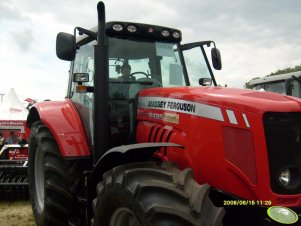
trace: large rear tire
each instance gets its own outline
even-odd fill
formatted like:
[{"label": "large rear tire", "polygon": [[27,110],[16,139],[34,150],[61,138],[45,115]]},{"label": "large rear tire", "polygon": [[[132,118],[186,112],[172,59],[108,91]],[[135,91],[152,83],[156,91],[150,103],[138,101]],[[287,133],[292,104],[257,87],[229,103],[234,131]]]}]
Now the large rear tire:
[{"label": "large rear tire", "polygon": [[72,188],[79,179],[79,170],[78,163],[66,161],[62,158],[59,148],[54,138],[48,128],[41,122],[36,122],[31,129],[31,136],[29,142],[28,176],[29,182],[29,190],[31,203],[36,224],[39,226],[47,226],[60,225],[64,226],[68,225],[68,220],[73,212],[74,215],[76,205],[74,196],[71,191]]},{"label": "large rear tire", "polygon": [[93,200],[94,218],[91,225],[104,226],[187,226],[222,226],[222,219],[224,215],[224,209],[215,207],[212,203],[209,197],[209,185],[198,185],[193,178],[191,168],[181,171],[174,165],[168,162],[161,164],[153,162],[146,162],[142,163],[135,163],[119,166],[104,174],[103,181],[98,184],[96,189],[97,193],[97,198]]}]

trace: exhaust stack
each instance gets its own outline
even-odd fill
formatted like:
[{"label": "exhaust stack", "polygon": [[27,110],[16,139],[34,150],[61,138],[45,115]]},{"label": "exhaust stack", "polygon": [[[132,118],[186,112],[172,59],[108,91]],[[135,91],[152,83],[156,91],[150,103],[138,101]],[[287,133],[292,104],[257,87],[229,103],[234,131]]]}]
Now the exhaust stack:
[{"label": "exhaust stack", "polygon": [[93,161],[95,165],[100,158],[111,146],[111,135],[109,117],[109,102],[108,104],[109,87],[108,48],[106,43],[105,22],[105,7],[104,3],[100,1],[97,6],[98,14],[98,24],[97,45],[94,46],[94,116],[94,127],[93,136],[94,140]]}]

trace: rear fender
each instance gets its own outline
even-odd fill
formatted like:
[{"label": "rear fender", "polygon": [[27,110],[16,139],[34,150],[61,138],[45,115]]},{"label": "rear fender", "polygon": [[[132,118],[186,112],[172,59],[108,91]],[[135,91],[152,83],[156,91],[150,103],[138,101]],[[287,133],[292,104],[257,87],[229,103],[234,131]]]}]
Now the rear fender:
[{"label": "rear fender", "polygon": [[88,190],[87,195],[88,193],[88,216],[91,217],[92,213],[92,206],[91,204],[93,199],[96,195],[96,189],[95,191],[96,186],[102,179],[104,173],[111,169],[115,167],[123,164],[137,162],[141,161],[146,161],[153,157],[155,152],[159,150],[163,147],[177,147],[183,149],[185,148],[179,144],[171,143],[165,143],[140,143],[136,144],[126,145],[115,147],[106,152],[100,159],[97,163],[94,168],[91,176],[89,180]]},{"label": "rear fender", "polygon": [[65,101],[47,101],[36,104],[35,106],[31,108],[27,118],[27,126],[31,127],[34,122],[38,121],[42,121],[49,129],[53,135],[58,145],[60,150],[63,157],[68,158],[78,158],[89,157],[91,154],[87,142],[81,119],[76,109],[70,100],[66,99]]}]

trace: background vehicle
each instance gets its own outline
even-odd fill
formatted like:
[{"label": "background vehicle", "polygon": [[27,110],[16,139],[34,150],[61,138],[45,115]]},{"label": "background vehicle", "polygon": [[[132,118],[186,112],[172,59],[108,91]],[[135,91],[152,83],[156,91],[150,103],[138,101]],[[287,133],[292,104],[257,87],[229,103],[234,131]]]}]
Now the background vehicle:
[{"label": "background vehicle", "polygon": [[297,71],[299,72],[286,73],[286,74],[277,75],[266,77],[255,79],[250,81],[250,85],[253,89],[257,90],[264,89],[265,91],[269,91],[278,93],[297,97],[301,97],[301,91],[300,87],[301,83],[300,77],[301,75],[301,71]]},{"label": "background vehicle", "polygon": [[28,166],[27,168],[28,156],[28,144],[7,144],[1,147],[0,154],[0,200],[12,200],[27,199],[29,198],[28,187],[28,178],[27,174]]},{"label": "background vehicle", "polygon": [[[98,27],[90,30],[77,27],[80,37],[60,32],[57,37],[57,54],[60,59],[72,61],[71,65],[68,96],[64,101],[54,101],[42,102],[31,108],[27,122],[32,129],[29,145],[29,187],[34,214],[37,225],[142,225],[251,225],[275,225],[265,212],[271,204],[294,208],[301,205],[300,161],[301,157],[299,133],[301,129],[301,102],[273,93],[205,86],[190,87],[190,76],[198,72],[200,78],[199,83],[205,85],[209,79],[216,83],[204,49],[214,42],[210,41],[180,45],[181,34],[179,30],[166,27],[117,21],[106,23],[104,5],[101,1],[98,5]],[[211,51],[212,62],[215,69],[222,69],[219,51],[214,46]],[[131,64],[130,81],[120,80],[120,67],[124,64]]]},{"label": "background vehicle", "polygon": [[[27,142],[30,132],[29,128],[26,127],[26,120],[28,111],[20,101],[14,89],[10,89],[8,93],[5,95],[3,100],[0,104],[0,175],[0,199],[13,200],[22,198],[27,200],[29,196],[28,191],[27,163],[28,155],[28,147]],[[15,140],[14,144],[7,144],[8,138],[11,132],[14,132]]]}]

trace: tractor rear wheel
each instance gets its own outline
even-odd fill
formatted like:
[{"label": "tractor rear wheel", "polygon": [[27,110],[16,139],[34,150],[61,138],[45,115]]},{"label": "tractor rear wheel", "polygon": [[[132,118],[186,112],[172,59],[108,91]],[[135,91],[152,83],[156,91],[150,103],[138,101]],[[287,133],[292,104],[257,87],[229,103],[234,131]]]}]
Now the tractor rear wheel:
[{"label": "tractor rear wheel", "polygon": [[91,225],[104,226],[164,226],[168,225],[177,226],[222,226],[222,219],[224,215],[224,208],[219,208],[214,206],[209,197],[209,185],[198,185],[193,178],[191,169],[187,169],[180,171],[175,165],[168,162],[163,163],[147,162],[142,163],[133,163],[120,166],[104,174],[102,182],[98,183],[96,190],[97,192],[97,198],[93,200],[94,217]]},{"label": "tractor rear wheel", "polygon": [[31,202],[35,220],[38,226],[43,225],[43,226],[52,225],[68,225],[68,220],[71,214],[75,212],[74,207],[76,206],[74,197],[71,191],[71,189],[79,179],[79,168],[77,162],[67,162],[62,157],[58,146],[54,138],[48,128],[41,122],[36,122],[31,129],[32,133],[29,142],[29,152],[28,169],[29,189]]}]

